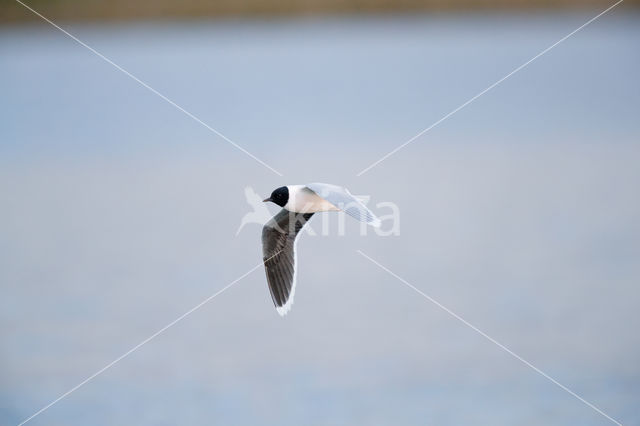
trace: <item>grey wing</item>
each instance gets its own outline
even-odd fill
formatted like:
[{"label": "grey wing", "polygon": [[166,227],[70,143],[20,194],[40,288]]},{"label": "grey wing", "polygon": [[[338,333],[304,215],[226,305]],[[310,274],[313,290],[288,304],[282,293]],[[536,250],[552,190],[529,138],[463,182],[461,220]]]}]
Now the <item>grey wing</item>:
[{"label": "grey wing", "polygon": [[303,214],[295,213],[283,209],[274,216],[262,229],[263,260],[267,279],[272,299],[279,314],[284,315],[290,310],[295,292],[296,280],[296,252],[295,248],[297,235],[302,228],[314,213]]},{"label": "grey wing", "polygon": [[376,227],[380,226],[380,220],[359,200],[355,197],[345,188],[336,185],[321,183],[312,183],[305,186],[314,192],[318,195],[349,215],[360,221],[365,222]]}]

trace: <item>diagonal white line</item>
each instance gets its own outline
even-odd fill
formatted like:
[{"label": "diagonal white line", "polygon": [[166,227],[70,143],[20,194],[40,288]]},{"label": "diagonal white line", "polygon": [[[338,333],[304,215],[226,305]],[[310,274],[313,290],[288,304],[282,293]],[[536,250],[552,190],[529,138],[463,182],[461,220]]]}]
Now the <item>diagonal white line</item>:
[{"label": "diagonal white line", "polygon": [[[263,263],[263,261],[239,277],[186,312],[142,341],[120,356],[63,394],[21,422],[18,426],[22,426],[54,405],[69,395],[107,370],[165,331],[201,307],[215,298],[260,267]],[[274,256],[280,253],[278,251]]]},{"label": "diagonal white line", "polygon": [[358,173],[358,177],[362,175],[380,163],[396,153],[429,131],[482,96],[536,60],[590,24],[624,1],[625,0],[618,0],[618,1],[579,27],[539,53],[535,56],[512,71],[494,83],[471,98],[426,128],[373,163]]},{"label": "diagonal white line", "polygon": [[119,65],[56,24],[52,21],[35,10],[20,0],[14,0],[54,27],[59,30],[79,44],[87,49],[150,91],[186,115],[212,132],[226,141],[233,146],[253,159],[279,176],[283,176],[283,174],[276,170],[235,142],[205,122],[170,99]]},{"label": "diagonal white line", "polygon": [[594,410],[614,423],[621,426],[621,423],[612,418],[600,409],[577,394],[523,358],[518,355],[508,348],[451,310],[430,296],[414,286],[360,250],[355,250],[361,255],[422,296],[446,312],[502,349],[538,373]]}]

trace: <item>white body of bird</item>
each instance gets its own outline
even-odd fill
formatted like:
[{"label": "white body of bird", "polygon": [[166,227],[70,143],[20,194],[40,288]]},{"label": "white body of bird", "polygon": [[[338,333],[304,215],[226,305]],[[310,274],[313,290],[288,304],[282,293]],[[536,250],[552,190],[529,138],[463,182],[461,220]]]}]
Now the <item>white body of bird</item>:
[{"label": "white body of bird", "polygon": [[340,209],[311,190],[305,185],[286,185],[289,192],[289,199],[283,208],[289,211],[299,213],[312,213],[328,211],[338,211]]}]

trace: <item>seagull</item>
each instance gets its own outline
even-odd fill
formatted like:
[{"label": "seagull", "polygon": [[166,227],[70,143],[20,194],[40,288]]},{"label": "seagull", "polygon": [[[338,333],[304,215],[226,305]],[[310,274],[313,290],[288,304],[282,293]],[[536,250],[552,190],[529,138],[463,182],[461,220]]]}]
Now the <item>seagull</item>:
[{"label": "seagull", "polygon": [[313,183],[304,185],[290,185],[276,188],[264,202],[272,202],[283,208],[277,214],[264,225],[262,232],[263,260],[270,293],[277,311],[282,317],[288,313],[293,303],[296,284],[296,252],[297,236],[299,232],[315,213],[327,211],[342,211],[360,221],[376,227],[380,227],[380,220],[361,202],[345,188],[335,185],[323,183]]}]

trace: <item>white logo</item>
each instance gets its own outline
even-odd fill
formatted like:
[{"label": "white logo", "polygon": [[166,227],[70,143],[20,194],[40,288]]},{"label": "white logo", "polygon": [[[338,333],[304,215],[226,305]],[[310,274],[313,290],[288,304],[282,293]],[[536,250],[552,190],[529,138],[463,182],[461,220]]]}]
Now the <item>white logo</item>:
[{"label": "white logo", "polygon": [[[262,226],[273,216],[269,211],[261,196],[251,187],[247,186],[244,191],[247,204],[253,209],[243,216],[236,234],[236,237],[247,224],[256,224]],[[380,202],[375,205],[378,210],[387,208],[390,209],[390,214],[382,215],[378,215],[382,225],[378,228],[373,228],[375,233],[379,236],[398,236],[400,232],[399,207],[394,203],[390,202]],[[324,236],[329,235],[331,220],[329,219],[331,215],[326,214],[322,216],[322,220],[314,222],[320,224],[321,228],[320,235]],[[346,214],[341,211],[338,214],[337,232],[341,236],[345,235],[345,223]],[[312,228],[313,222],[303,228],[303,232],[305,232],[309,235],[318,235]],[[372,228],[363,222],[360,227],[360,235],[366,235],[368,230]],[[370,201],[370,196],[354,196],[365,205]]]},{"label": "white logo", "polygon": [[236,237],[245,225],[251,223],[263,225],[271,218],[271,215],[261,196],[254,191],[252,187],[248,186],[245,189],[245,197],[248,204],[253,210],[242,217],[240,225],[236,233]]}]

